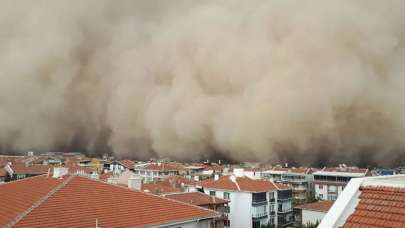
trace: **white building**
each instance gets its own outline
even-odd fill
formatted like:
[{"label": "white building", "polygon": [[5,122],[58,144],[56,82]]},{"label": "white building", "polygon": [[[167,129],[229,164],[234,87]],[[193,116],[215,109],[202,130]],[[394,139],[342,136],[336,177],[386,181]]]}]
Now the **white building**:
[{"label": "white building", "polygon": [[228,216],[229,220],[229,224],[231,228],[249,228],[247,227],[259,228],[264,224],[275,224],[284,225],[291,224],[293,220],[292,205],[292,192],[290,188],[284,185],[274,183],[270,181],[256,180],[246,177],[239,177],[232,175],[220,177],[216,180],[210,179],[201,182],[201,187],[204,193],[224,199],[229,200]]},{"label": "white building", "polygon": [[318,222],[321,222],[322,220],[333,204],[333,201],[321,201],[317,202],[304,204],[299,205],[294,208],[297,213],[295,220],[300,224],[301,224],[305,225],[309,223],[314,224]]},{"label": "white building", "polygon": [[179,168],[176,164],[168,163],[148,163],[146,164],[141,164],[135,165],[134,171],[136,175],[138,175],[142,177],[146,183],[158,180],[168,176],[174,176],[179,174]]},{"label": "white building", "polygon": [[277,166],[269,170],[263,171],[261,174],[261,178],[271,180],[275,182],[289,185],[292,189],[293,193],[293,198],[297,201],[301,202],[306,200],[307,197],[314,195],[313,188],[313,177],[312,172],[314,171],[310,168],[302,168],[304,167],[296,168],[292,167],[288,168]]},{"label": "white building", "polygon": [[354,167],[346,167],[345,165],[341,165],[337,168],[326,168],[326,167],[319,171],[313,172],[314,178],[314,183],[315,197],[321,200],[328,200],[333,201],[337,199],[337,198],[342,192],[348,182],[353,178],[365,177],[365,176],[369,175],[368,169],[361,169]]},{"label": "white building", "polygon": [[318,228],[339,228],[362,227],[396,227],[400,228],[405,227],[405,175],[393,175],[389,176],[369,177],[352,179],[339,197],[325,216]]}]

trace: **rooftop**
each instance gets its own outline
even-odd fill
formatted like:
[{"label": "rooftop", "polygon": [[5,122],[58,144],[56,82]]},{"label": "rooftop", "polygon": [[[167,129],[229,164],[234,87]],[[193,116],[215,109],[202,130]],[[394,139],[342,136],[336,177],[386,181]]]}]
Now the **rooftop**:
[{"label": "rooftop", "polygon": [[13,171],[14,174],[28,174],[35,175],[44,174],[48,172],[50,168],[50,166],[44,165],[27,165],[23,163],[19,163],[15,162],[10,166]]},{"label": "rooftop", "polygon": [[170,193],[181,192],[181,190],[177,188],[166,182],[160,181],[159,181],[155,183],[148,183],[142,184],[142,191],[154,194],[165,194]]},{"label": "rooftop", "polygon": [[120,160],[119,163],[123,166],[128,169],[134,169],[135,162],[131,160]]},{"label": "rooftop", "polygon": [[248,177],[223,176],[217,180],[211,179],[205,180],[200,182],[200,184],[203,188],[214,189],[218,189],[232,191],[256,192],[268,192],[276,190],[280,187],[284,187],[284,185],[279,186],[270,181],[260,180],[255,180]]},{"label": "rooftop", "polygon": [[400,228],[405,227],[405,188],[383,187],[361,187],[361,193],[359,197],[360,200],[355,210],[346,221],[342,228],[359,227],[378,227],[382,228],[387,227],[396,227]]},{"label": "rooftop", "polygon": [[303,204],[296,206],[296,208],[304,209],[307,210],[323,212],[327,212],[332,206],[333,205],[333,201],[318,201],[318,202]]},{"label": "rooftop", "polygon": [[224,204],[228,202],[228,201],[212,196],[199,192],[190,192],[186,193],[179,193],[167,195],[165,195],[165,197],[179,201],[199,206],[211,205],[216,204]]},{"label": "rooftop", "polygon": [[[172,200],[144,193],[86,178],[77,176],[72,176],[56,179],[44,175],[8,183],[0,186],[0,194],[2,198],[3,207],[0,213],[0,226],[4,226],[13,222],[17,222],[15,227],[93,227],[97,218],[100,227],[130,227],[147,226],[172,223],[188,220],[192,220],[216,217],[218,214],[210,210],[204,209]],[[34,205],[33,210],[27,210]]]},{"label": "rooftop", "polygon": [[405,227],[405,175],[392,175],[390,176],[367,177],[361,178],[355,178],[351,180],[325,216],[318,228],[340,227],[346,228],[355,227],[369,227],[373,228],[382,227]]},{"label": "rooftop", "polygon": [[145,170],[158,171],[175,171],[179,170],[179,167],[177,165],[168,163],[151,163],[146,165],[142,168]]}]

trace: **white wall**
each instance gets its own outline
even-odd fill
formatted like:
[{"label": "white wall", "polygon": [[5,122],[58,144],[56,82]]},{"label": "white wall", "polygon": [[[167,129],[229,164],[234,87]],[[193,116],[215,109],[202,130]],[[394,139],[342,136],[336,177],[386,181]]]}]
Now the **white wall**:
[{"label": "white wall", "polygon": [[302,224],[307,224],[308,222],[315,223],[318,221],[320,222],[326,214],[325,212],[321,212],[308,210],[302,209]]},{"label": "white wall", "polygon": [[[230,192],[230,201],[228,204],[230,208],[230,212],[228,215],[230,222],[230,228],[248,228],[252,226],[252,194],[243,192]],[[224,199],[224,192],[211,189],[204,189],[205,194],[210,194],[210,191],[214,191],[216,192],[215,196]]]},{"label": "white wall", "polygon": [[[315,196],[316,198],[320,198],[322,200],[327,200],[327,185],[325,184],[315,184]],[[322,193],[322,197],[320,196]],[[322,188],[319,187],[322,186]]]}]

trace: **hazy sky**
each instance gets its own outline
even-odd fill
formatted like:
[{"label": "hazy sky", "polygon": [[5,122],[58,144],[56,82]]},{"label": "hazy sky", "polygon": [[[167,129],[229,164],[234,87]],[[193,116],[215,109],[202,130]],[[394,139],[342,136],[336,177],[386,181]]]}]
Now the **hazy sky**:
[{"label": "hazy sky", "polygon": [[333,0],[213,1],[97,0],[71,1],[64,0],[48,1],[0,0],[0,136],[1,151],[52,150],[78,146],[93,152],[111,149],[118,155],[131,155],[141,158],[153,156],[167,156],[186,159],[198,159],[213,153],[237,160],[279,161],[289,157],[299,158],[304,162],[323,160],[375,161],[382,164],[395,161],[405,148],[405,104],[403,100],[405,89],[405,0]]}]

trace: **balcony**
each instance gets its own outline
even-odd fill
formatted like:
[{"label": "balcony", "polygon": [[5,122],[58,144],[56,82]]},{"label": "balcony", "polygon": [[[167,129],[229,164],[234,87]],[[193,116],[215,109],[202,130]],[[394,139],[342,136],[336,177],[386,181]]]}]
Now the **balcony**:
[{"label": "balcony", "polygon": [[283,214],[293,212],[293,209],[292,208],[288,209],[278,210],[278,214]]},{"label": "balcony", "polygon": [[268,213],[267,212],[267,207],[265,204],[264,206],[254,207],[252,207],[252,218],[261,218],[266,217]]},{"label": "balcony", "polygon": [[252,201],[252,205],[253,207],[258,206],[267,205],[268,204],[266,200],[262,201],[264,200],[260,201]]},{"label": "balcony", "polygon": [[282,202],[287,201],[291,201],[292,199],[292,197],[287,197],[289,198],[280,198],[276,199],[280,202],[281,200]]},{"label": "balcony", "polygon": [[291,179],[287,178],[283,178],[282,177],[281,182],[286,183],[296,183],[300,184],[308,182],[308,180],[304,178],[305,179],[295,179],[297,178]]}]

